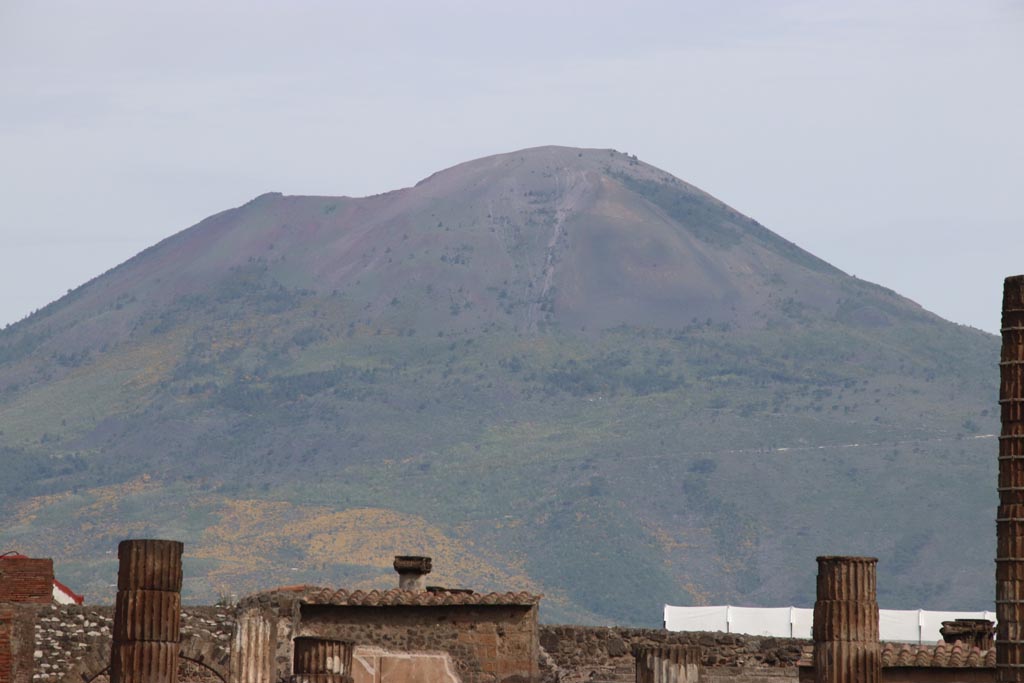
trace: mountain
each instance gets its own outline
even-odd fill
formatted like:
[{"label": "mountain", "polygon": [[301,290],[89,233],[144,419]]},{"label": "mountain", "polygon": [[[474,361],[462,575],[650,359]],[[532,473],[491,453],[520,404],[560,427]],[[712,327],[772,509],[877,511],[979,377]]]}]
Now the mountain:
[{"label": "mountain", "polygon": [[998,339],[943,320],[888,289],[853,278],[687,183],[614,150],[544,147],[479,159],[434,174],[412,187],[366,198],[264,195],[176,234],[0,333],[0,449],[7,474],[0,482],[4,518],[0,546],[56,558],[60,575],[94,602],[110,601],[115,541],[128,536],[173,537],[187,542],[186,599],[198,602],[284,583],[389,587],[391,554],[433,554],[439,584],[524,588],[544,592],[546,620],[659,624],[662,603],[811,604],[816,554],[854,553],[880,556],[880,603],[891,608],[987,609],[991,606]]}]

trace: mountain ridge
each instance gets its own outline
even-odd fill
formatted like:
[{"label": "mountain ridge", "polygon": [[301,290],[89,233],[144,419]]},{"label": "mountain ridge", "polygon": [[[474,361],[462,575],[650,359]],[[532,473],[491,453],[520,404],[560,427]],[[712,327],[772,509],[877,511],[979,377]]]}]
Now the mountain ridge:
[{"label": "mountain ridge", "polygon": [[[298,538],[302,523],[265,522],[268,567],[231,562],[232,549],[250,543],[224,525],[239,508],[278,511],[260,518],[307,520],[322,540],[332,519],[351,536],[345,511],[371,509],[438,532],[465,586],[519,577],[550,596],[546,619],[657,623],[662,602],[807,602],[814,554],[848,551],[880,555],[885,595],[905,606],[968,607],[987,594],[989,543],[969,530],[989,518],[995,464],[979,435],[993,434],[996,337],[949,323],[884,287],[857,280],[670,174],[616,151],[544,147],[474,160],[428,176],[409,188],[361,198],[264,194],[168,238],[0,333],[0,444],[13,478],[0,492],[13,526],[0,531],[0,542],[70,560],[69,575],[103,596],[104,548],[119,534],[175,535],[197,549],[191,599],[208,599],[229,584],[251,588],[296,581],[363,584],[379,572],[380,547],[332,566],[316,538]],[[949,582],[939,559],[960,549],[951,532],[968,539],[967,581]],[[409,536],[384,535],[408,546],[393,551],[432,552]],[[374,546],[372,533],[342,547]],[[125,486],[123,500],[110,501],[110,486]],[[910,494],[920,510],[899,502]]]}]

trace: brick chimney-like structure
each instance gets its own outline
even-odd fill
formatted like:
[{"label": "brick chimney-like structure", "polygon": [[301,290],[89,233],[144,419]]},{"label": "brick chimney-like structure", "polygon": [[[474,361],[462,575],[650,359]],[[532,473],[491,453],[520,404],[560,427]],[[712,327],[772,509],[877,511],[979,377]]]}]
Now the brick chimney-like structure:
[{"label": "brick chimney-like structure", "polygon": [[426,577],[432,570],[432,558],[422,556],[395,556],[393,566],[395,570],[399,575],[399,589],[417,592],[426,592]]},{"label": "brick chimney-like structure", "polygon": [[15,553],[6,553],[0,556],[0,602],[44,604],[50,604],[53,600],[53,591],[54,577],[53,560],[48,558],[31,558]]},{"label": "brick chimney-like structure", "polygon": [[877,559],[864,557],[818,556],[817,595],[813,617],[814,666],[816,683],[881,683],[881,649],[879,639],[879,613],[877,603],[876,572]]},{"label": "brick chimney-like structure", "polygon": [[118,546],[119,570],[114,619],[110,674],[110,683],[176,683],[178,663],[180,630],[180,593],[182,582],[182,560],[183,546],[182,542],[163,540],[124,540]]},{"label": "brick chimney-like structure", "polygon": [[34,636],[35,616],[29,611],[23,610],[24,605],[38,606],[51,604],[53,600],[54,572],[52,559],[29,558],[12,551],[0,555],[0,683],[11,683],[15,681],[29,681],[32,677],[34,667],[32,647],[17,647],[18,642],[30,642]]},{"label": "brick chimney-like structure", "polygon": [[996,581],[996,605],[997,621],[996,644],[996,679],[999,683],[1024,681],[1024,568],[1024,276],[1014,276],[1005,279],[1002,315],[1002,348],[1000,364],[1000,401],[1002,427],[999,446]]}]

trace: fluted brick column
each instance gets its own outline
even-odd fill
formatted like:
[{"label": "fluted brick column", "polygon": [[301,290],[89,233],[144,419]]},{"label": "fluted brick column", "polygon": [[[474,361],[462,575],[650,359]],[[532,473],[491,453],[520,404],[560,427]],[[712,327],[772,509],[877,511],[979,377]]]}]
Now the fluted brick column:
[{"label": "fluted brick column", "polygon": [[180,593],[182,582],[182,542],[163,540],[124,540],[118,546],[119,570],[114,619],[110,675],[111,683],[176,683],[178,663],[180,630]]},{"label": "fluted brick column", "polygon": [[257,606],[238,613],[235,623],[232,641],[230,660],[230,683],[274,683],[280,677],[275,674],[276,624],[264,614]]},{"label": "fluted brick column", "polygon": [[814,664],[816,683],[879,683],[881,678],[881,650],[879,640],[879,615],[877,603],[876,570],[877,558],[858,557],[818,556],[817,595],[813,618]]},{"label": "fluted brick column", "polygon": [[999,507],[997,515],[996,598],[997,626],[996,653],[996,680],[1000,682],[1024,681],[1024,586],[1024,275],[1005,279],[1002,315],[1002,349],[1000,363],[1000,399],[1002,428],[999,444],[999,472],[998,479]]},{"label": "fluted brick column", "polygon": [[633,649],[635,660],[635,683],[699,683],[702,672],[702,649],[698,646],[672,645],[662,645],[660,646],[640,646]]}]

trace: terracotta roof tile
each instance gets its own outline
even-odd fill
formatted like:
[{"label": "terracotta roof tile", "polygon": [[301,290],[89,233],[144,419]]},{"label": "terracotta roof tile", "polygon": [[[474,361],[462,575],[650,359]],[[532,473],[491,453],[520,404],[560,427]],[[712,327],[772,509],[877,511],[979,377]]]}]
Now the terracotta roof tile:
[{"label": "terracotta roof tile", "polygon": [[[954,644],[920,645],[915,644],[886,642],[882,643],[881,658],[883,668],[904,667],[968,668],[995,668],[995,648],[984,651],[976,647],[969,647],[958,640]],[[798,666],[813,667],[813,645],[805,645]]]},{"label": "terracotta roof tile", "polygon": [[337,589],[300,585],[283,587],[249,596],[242,601],[247,604],[258,602],[261,598],[266,599],[285,593],[305,604],[372,607],[379,606],[421,606],[478,605],[505,605],[530,606],[538,604],[542,596],[524,592],[485,593],[451,592],[439,590],[419,592],[394,589],[383,591],[373,590],[369,591]]},{"label": "terracotta roof tile", "polygon": [[933,667],[940,668],[991,667],[995,665],[995,649],[983,651],[976,647],[970,647],[960,641],[951,644],[941,643],[934,645],[922,645],[886,642],[882,644],[881,658],[883,667]]}]

